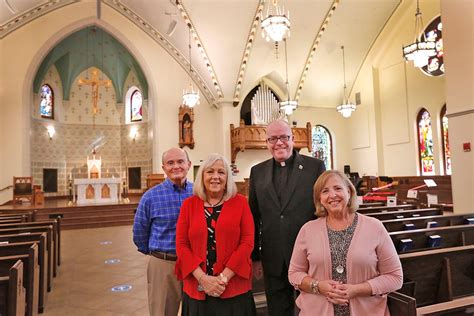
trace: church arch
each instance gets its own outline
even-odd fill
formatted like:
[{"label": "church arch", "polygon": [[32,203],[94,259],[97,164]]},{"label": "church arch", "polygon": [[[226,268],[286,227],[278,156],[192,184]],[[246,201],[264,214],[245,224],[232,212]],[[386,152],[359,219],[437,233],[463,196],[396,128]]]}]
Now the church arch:
[{"label": "church arch", "polygon": [[[113,36],[125,47],[136,60],[138,66],[142,68],[145,80],[154,77],[146,75],[152,72],[148,67],[146,62],[141,56],[139,52],[139,48],[134,46],[128,41],[124,35],[108,24],[101,21],[85,19],[72,24],[51,36],[37,52],[31,61],[24,84],[23,93],[25,100],[31,100],[26,105],[25,109],[30,113],[33,105],[34,95],[39,92],[33,89],[33,82],[42,62],[49,53],[56,45],[69,36],[79,30],[95,25],[99,25],[105,32],[109,32]],[[67,163],[67,159],[61,149],[67,146],[76,150],[79,146],[64,143],[71,139],[71,132],[66,130],[59,124],[55,127],[59,132],[53,140],[43,146],[44,151],[61,156],[56,161],[63,161],[57,167],[58,171],[59,195],[63,194],[67,187],[67,178],[72,172],[74,177],[84,172],[83,166],[77,164],[71,165]],[[146,135],[141,140],[133,143],[126,137],[122,137],[125,133],[124,127],[120,128],[119,136],[124,139],[117,143],[131,142],[126,146],[140,146],[144,149],[134,150],[130,148],[125,152],[120,152],[120,159],[123,160],[128,155],[133,155],[134,152],[141,152],[142,160],[148,160],[150,165],[144,168],[148,172],[152,173],[153,153],[142,155],[146,152],[157,150],[152,142],[153,133],[148,132],[154,129],[154,120],[149,118],[147,123],[140,127],[140,135]],[[37,163],[33,164],[34,155],[33,154],[37,148],[34,148],[34,141],[30,141],[28,146],[30,154],[28,160],[28,164],[31,169],[31,174],[40,174],[41,170],[35,170]],[[108,167],[108,173],[116,177],[126,177],[126,169],[125,164],[117,163],[118,167]],[[32,132],[38,134],[39,129],[35,129],[35,123],[31,116],[25,118],[26,124]],[[108,131],[101,131],[95,136],[98,140],[108,136],[109,140],[115,138]],[[149,83],[148,99],[156,95],[156,85]],[[65,108],[71,107],[70,101],[63,101]],[[123,112],[123,103],[120,102],[121,98],[116,100]],[[97,131],[97,128],[89,128],[90,132]],[[133,161],[128,156],[129,164],[133,165]],[[150,106],[154,103],[150,101],[146,104]],[[140,91],[143,92],[142,88],[140,84]],[[79,136],[78,141],[83,141]],[[61,93],[55,97],[61,97]],[[41,131],[41,135],[46,134]],[[67,175],[62,179],[62,175]],[[95,143],[89,146],[95,146]],[[60,113],[60,117],[64,116]],[[85,154],[83,158],[85,162]]]}]

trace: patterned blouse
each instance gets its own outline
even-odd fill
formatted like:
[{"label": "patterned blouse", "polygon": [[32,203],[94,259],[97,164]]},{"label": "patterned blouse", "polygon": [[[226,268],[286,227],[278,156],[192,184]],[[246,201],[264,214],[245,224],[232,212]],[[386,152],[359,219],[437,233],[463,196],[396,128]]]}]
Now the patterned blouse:
[{"label": "patterned blouse", "polygon": [[214,207],[206,206],[204,207],[205,215],[206,220],[208,229],[207,249],[206,272],[209,275],[214,275],[213,269],[216,262],[217,255],[216,248],[215,227],[223,206],[222,204]]},{"label": "patterned blouse", "polygon": [[[346,263],[347,253],[357,224],[358,218],[357,212],[352,223],[347,229],[338,231],[332,230],[328,225],[327,228],[331,255],[332,269],[332,279],[339,282],[347,283]],[[346,316],[350,315],[350,311],[349,306],[339,305],[334,305],[334,316]]]}]

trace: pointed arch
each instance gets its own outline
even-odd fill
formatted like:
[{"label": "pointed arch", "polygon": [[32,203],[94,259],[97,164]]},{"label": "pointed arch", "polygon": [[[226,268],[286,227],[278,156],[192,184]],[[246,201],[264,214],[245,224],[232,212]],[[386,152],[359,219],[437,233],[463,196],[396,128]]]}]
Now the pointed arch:
[{"label": "pointed arch", "polygon": [[448,118],[446,115],[446,103],[442,108],[440,114],[441,137],[442,141],[443,166],[445,175],[451,175],[452,170],[451,169],[451,157],[449,141],[448,132]]},{"label": "pointed arch", "polygon": [[434,175],[435,173],[434,157],[433,150],[433,138],[431,116],[429,112],[423,107],[419,112],[417,116],[418,154],[419,165],[420,171],[420,175]]},{"label": "pointed arch", "polygon": [[317,158],[321,160],[325,163],[326,169],[329,170],[333,168],[333,146],[332,137],[328,129],[322,125],[317,125],[312,128],[312,155]]}]

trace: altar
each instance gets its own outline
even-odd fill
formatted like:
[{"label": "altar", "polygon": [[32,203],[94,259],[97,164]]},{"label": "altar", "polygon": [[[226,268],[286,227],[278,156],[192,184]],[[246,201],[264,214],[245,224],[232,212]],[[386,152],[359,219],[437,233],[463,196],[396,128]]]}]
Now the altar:
[{"label": "altar", "polygon": [[75,194],[74,195],[74,202],[76,202],[75,197],[77,193],[77,205],[100,204],[115,203],[119,202],[120,196],[120,186],[121,182],[119,178],[86,178],[82,179],[74,179]]},{"label": "altar", "polygon": [[88,173],[87,171],[88,178],[78,178],[73,180],[74,193],[73,194],[74,198],[73,201],[76,202],[76,194],[77,196],[77,205],[99,204],[116,203],[120,201],[120,190],[121,180],[118,178],[101,178],[102,170],[102,160],[100,156],[96,159],[96,152],[94,147],[92,159],[87,156],[87,161]]}]

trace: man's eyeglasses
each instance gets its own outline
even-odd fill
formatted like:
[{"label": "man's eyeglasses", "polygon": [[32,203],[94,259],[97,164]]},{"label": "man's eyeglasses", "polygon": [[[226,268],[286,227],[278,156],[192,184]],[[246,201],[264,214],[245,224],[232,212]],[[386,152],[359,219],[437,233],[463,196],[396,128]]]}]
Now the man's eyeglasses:
[{"label": "man's eyeglasses", "polygon": [[290,139],[292,136],[285,135],[283,136],[273,137],[267,138],[267,142],[269,142],[271,144],[276,144],[278,141],[279,140],[283,143],[287,143]]}]

